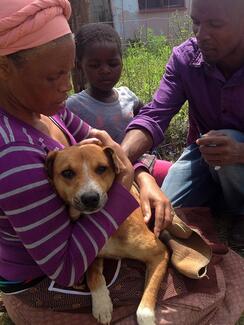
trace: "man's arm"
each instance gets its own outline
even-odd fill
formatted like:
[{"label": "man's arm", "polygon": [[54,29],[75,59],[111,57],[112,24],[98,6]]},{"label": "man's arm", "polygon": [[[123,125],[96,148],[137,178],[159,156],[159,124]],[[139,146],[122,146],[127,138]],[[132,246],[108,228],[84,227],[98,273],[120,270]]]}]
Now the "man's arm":
[{"label": "man's arm", "polygon": [[153,140],[149,132],[145,129],[133,129],[129,131],[128,131],[121,145],[123,149],[133,164],[142,154],[151,149],[153,145]]},{"label": "man's arm", "polygon": [[185,90],[185,86],[182,77],[182,73],[186,71],[185,67],[188,67],[188,61],[186,62],[181,58],[185,55],[181,55],[182,50],[175,48],[166,66],[166,69],[162,79],[161,79],[159,87],[155,93],[151,102],[142,107],[139,112],[127,126],[126,135],[122,142],[122,146],[131,161],[133,162],[147,151],[160,145],[164,138],[164,133],[174,115],[177,114],[187,98]]}]

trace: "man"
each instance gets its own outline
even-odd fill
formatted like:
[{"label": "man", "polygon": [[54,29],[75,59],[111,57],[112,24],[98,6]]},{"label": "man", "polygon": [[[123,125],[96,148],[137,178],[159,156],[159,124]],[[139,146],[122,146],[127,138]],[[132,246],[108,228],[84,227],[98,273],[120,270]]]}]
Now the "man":
[{"label": "man", "polygon": [[244,248],[244,118],[244,0],[192,0],[191,15],[195,36],[174,49],[159,87],[154,96],[152,102],[145,106],[129,125],[128,130],[122,145],[132,162],[145,151],[160,144],[164,136],[164,132],[173,116],[179,111],[184,102],[188,99],[189,107],[189,121],[188,146],[180,158],[171,169],[163,184],[162,188],[174,206],[213,206],[217,209],[217,197],[224,214],[229,214],[233,223],[230,239],[238,246]]}]

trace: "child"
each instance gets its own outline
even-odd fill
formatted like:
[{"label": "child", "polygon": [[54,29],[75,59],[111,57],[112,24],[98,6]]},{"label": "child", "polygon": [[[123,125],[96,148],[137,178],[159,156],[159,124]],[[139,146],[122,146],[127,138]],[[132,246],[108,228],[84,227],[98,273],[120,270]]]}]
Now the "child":
[{"label": "child", "polygon": [[[120,37],[113,27],[107,24],[101,23],[86,24],[82,26],[76,36],[76,55],[77,65],[86,81],[86,89],[68,98],[66,104],[69,109],[92,126],[101,129],[106,130],[116,142],[120,143],[124,137],[126,128],[129,123],[139,110],[142,104],[136,95],[130,90],[124,86],[117,88],[114,87],[119,80],[122,70],[122,49]],[[153,159],[153,174],[160,186],[172,163],[165,161],[160,161]],[[146,159],[152,159],[152,156],[145,155]]]}]

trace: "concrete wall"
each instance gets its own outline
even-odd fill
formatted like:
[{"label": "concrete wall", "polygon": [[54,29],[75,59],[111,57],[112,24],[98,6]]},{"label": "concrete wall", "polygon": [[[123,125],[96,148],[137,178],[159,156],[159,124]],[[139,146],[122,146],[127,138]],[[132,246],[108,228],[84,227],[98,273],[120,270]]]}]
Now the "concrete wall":
[{"label": "concrete wall", "polygon": [[[114,26],[117,31],[120,35],[122,39],[134,39],[140,30],[146,31],[148,27],[154,30],[155,34],[165,34],[167,37],[169,34],[169,27],[170,23],[169,21],[172,13],[175,13],[175,9],[172,8],[168,10],[148,10],[144,12],[139,11],[139,6],[137,0],[111,0],[111,9],[113,17]],[[192,0],[185,0],[185,8],[178,9],[179,14],[184,14],[189,12],[190,2]]]}]

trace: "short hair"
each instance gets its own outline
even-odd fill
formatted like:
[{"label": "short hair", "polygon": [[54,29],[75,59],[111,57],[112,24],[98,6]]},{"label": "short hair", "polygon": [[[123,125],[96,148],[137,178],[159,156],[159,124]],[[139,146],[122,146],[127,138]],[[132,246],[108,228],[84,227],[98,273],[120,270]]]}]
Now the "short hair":
[{"label": "short hair", "polygon": [[120,55],[122,58],[122,48],[120,36],[112,26],[106,23],[88,23],[90,24],[86,24],[82,25],[78,32],[77,32],[75,36],[76,48],[76,53],[77,61],[81,61],[83,57],[83,55],[88,46],[96,42],[110,42],[116,44]]}]

